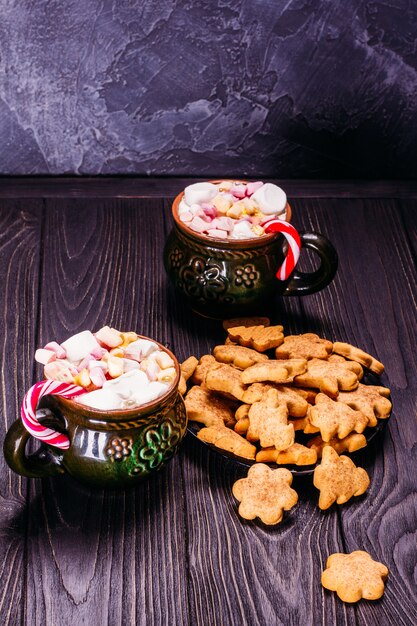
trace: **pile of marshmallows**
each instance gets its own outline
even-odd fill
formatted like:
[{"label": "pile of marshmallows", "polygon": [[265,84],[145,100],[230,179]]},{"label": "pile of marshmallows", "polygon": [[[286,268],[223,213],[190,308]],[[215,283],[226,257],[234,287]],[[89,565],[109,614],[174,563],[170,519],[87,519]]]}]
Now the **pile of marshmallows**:
[{"label": "pile of marshmallows", "polygon": [[75,334],[61,344],[53,341],[35,352],[35,359],[44,366],[45,378],[80,386],[86,388],[86,393],[76,397],[75,400],[89,407],[101,410],[127,409],[137,407],[154,400],[166,393],[176,377],[175,363],[169,354],[152,341],[140,338],[135,332],[124,332],[105,326],[94,334],[88,330]]},{"label": "pile of marshmallows", "polygon": [[271,183],[256,182],[244,183],[229,181],[223,181],[217,184],[206,182],[195,183],[185,188],[183,197],[178,206],[178,217],[187,227],[196,232],[211,237],[226,239],[245,239],[259,237],[265,234],[265,225],[272,219],[286,219],[287,198],[285,192],[279,187]]}]

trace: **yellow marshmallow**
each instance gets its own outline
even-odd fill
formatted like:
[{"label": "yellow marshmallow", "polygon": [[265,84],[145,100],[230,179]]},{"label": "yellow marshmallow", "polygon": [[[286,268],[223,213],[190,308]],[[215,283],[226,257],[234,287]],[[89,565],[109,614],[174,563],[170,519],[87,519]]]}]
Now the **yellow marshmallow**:
[{"label": "yellow marshmallow", "polygon": [[212,203],[215,207],[219,213],[225,215],[231,206],[231,204],[232,204],[230,200],[224,196],[220,194],[218,194],[212,201]]}]

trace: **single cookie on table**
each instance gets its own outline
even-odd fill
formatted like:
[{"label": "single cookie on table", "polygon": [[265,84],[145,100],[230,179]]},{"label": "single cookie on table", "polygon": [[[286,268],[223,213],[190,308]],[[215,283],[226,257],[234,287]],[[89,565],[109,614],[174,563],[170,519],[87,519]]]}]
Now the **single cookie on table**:
[{"label": "single cookie on table", "polygon": [[348,554],[337,553],[333,554],[328,557],[325,570],[322,574],[321,581],[323,587],[331,591],[335,591],[342,601],[351,603],[356,602],[362,599],[372,600],[376,600],[382,597],[385,588],[384,584],[389,572],[388,568],[383,564],[374,560],[367,552],[359,550]]},{"label": "single cookie on table", "polygon": [[279,452],[275,447],[264,448],[257,453],[256,458],[256,462],[273,462],[279,464],[293,464],[301,466],[306,465],[311,465],[317,463],[317,455],[316,451],[298,443],[294,443],[287,449]]},{"label": "single cookie on table", "polygon": [[389,399],[390,393],[390,389],[380,386],[366,385],[359,383],[357,389],[347,392],[340,392],[336,401],[346,404],[354,409],[360,410],[369,419],[369,426],[373,427],[377,425],[377,418],[381,419],[385,419],[390,416],[392,408],[392,404]]},{"label": "single cookie on table", "polygon": [[283,327],[279,325],[266,327],[262,325],[248,327],[240,325],[242,326],[233,327],[228,329],[228,333],[231,340],[238,343],[243,346],[255,349],[260,352],[264,352],[269,349],[274,348],[280,345],[284,338],[283,331]]},{"label": "single cookie on table", "polygon": [[336,398],[338,394],[339,390],[345,391],[349,391],[358,387],[359,381],[363,375],[363,369],[358,363],[350,362],[336,363],[318,359],[312,359],[307,362],[307,372],[297,375],[294,379],[294,384],[309,387],[318,388],[322,392],[332,398]]},{"label": "single cookie on table", "polygon": [[213,355],[218,362],[227,364],[231,364],[240,369],[245,369],[257,363],[268,361],[268,356],[251,349],[238,345],[218,345],[213,350]]},{"label": "single cookie on table", "polygon": [[242,326],[245,327],[261,326],[261,325],[265,327],[270,326],[270,322],[269,318],[265,317],[261,317],[245,317],[229,319],[223,321],[223,327],[226,332],[229,328],[233,328]]},{"label": "single cookie on table", "polygon": [[206,376],[208,369],[216,365],[221,366],[212,355],[203,355],[200,359],[191,377],[191,382],[197,385],[201,385],[204,384]]},{"label": "single cookie on table", "polygon": [[288,360],[269,360],[263,363],[258,363],[248,368],[242,372],[241,379],[244,384],[251,384],[257,382],[266,382],[285,383],[292,382],[296,376],[305,372],[307,368],[307,359],[290,359]]},{"label": "single cookie on table", "polygon": [[220,426],[215,425],[210,427],[204,427],[197,433],[197,437],[204,442],[209,443],[220,449],[227,451],[241,457],[251,460],[255,460],[256,451],[256,447],[238,434],[224,425]]},{"label": "single cookie on table", "polygon": [[331,439],[327,442],[323,441],[322,437],[318,436],[307,442],[307,446],[313,450],[315,450],[318,458],[322,458],[322,453],[325,446],[330,446],[339,454],[346,452],[353,452],[366,447],[367,443],[366,437],[362,434],[352,433],[342,439],[334,438]]},{"label": "single cookie on table", "polygon": [[316,334],[312,333],[305,333],[305,334],[285,336],[283,342],[275,351],[275,355],[277,359],[301,358],[310,359],[312,358],[327,359],[332,352],[333,348],[333,343],[320,337]]},{"label": "single cookie on table", "polygon": [[244,393],[246,389],[246,386],[242,384],[241,377],[242,372],[230,365],[223,365],[216,362],[216,366],[209,368],[205,378],[205,384],[207,388],[235,398],[243,402]]},{"label": "single cookie on table", "polygon": [[378,375],[382,374],[384,371],[384,365],[371,355],[356,347],[347,343],[341,342],[335,342],[333,345],[333,352],[337,354],[359,363]]},{"label": "single cookie on table", "polygon": [[291,509],[298,502],[298,494],[290,487],[293,479],[290,471],[284,468],[272,469],[261,462],[251,467],[246,478],[241,479],[234,483],[232,490],[234,496],[240,503],[238,511],[241,517],[248,520],[252,520],[258,517],[262,522],[268,525],[278,524],[283,519],[283,512]]},{"label": "single cookie on table", "polygon": [[330,446],[324,446],[322,454],[322,461],[314,470],[313,484],[320,491],[319,502],[318,504],[320,509],[325,510],[329,508],[333,503],[342,504],[346,502],[353,496],[358,496],[364,494],[368,487],[370,482],[369,476],[363,468],[358,468],[348,456],[339,456],[335,450]]},{"label": "single cookie on table", "polygon": [[278,450],[285,450],[294,443],[294,429],[288,422],[288,411],[285,405],[280,405],[277,390],[269,390],[264,400],[252,404],[249,411],[249,427],[246,436],[248,440],[253,442],[260,441],[260,446],[265,447],[273,446]]},{"label": "single cookie on table", "polygon": [[[308,408],[308,404],[307,397],[310,395],[303,390],[273,383],[261,383],[257,382],[250,385],[245,392],[243,400],[249,405],[262,400],[269,389],[276,389],[279,395],[280,403],[286,405],[290,415],[294,417],[301,417],[305,416]],[[315,393],[311,395],[314,399]]]},{"label": "single cookie on table", "polygon": [[183,362],[180,366],[181,373],[179,385],[178,390],[183,396],[187,390],[187,384],[186,384],[189,379],[193,374],[198,364],[197,357],[191,356]]},{"label": "single cookie on table", "polygon": [[193,386],[185,397],[185,404],[189,420],[204,424],[206,426],[225,425],[233,427],[236,421],[235,416],[236,406],[236,402],[220,396],[210,390],[202,388],[198,386]]},{"label": "single cookie on table", "polygon": [[310,406],[308,413],[311,424],[319,429],[322,437],[326,443],[336,436],[340,439],[344,438],[352,432],[362,433],[368,425],[368,419],[361,411],[353,409],[346,404],[333,400],[323,393],[319,393],[316,398],[316,402],[315,406]]}]

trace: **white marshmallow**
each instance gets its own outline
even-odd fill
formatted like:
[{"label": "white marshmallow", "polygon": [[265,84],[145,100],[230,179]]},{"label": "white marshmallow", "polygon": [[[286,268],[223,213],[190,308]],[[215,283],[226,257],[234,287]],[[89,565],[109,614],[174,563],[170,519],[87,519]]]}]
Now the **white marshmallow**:
[{"label": "white marshmallow", "polygon": [[278,215],[284,212],[287,204],[287,197],[284,191],[279,187],[271,183],[266,183],[255,191],[251,197],[252,200],[256,201],[260,209],[264,214],[271,215]]},{"label": "white marshmallow", "polygon": [[150,382],[147,386],[139,390],[134,394],[133,394],[132,398],[136,403],[137,405],[141,405],[150,402],[163,395],[167,390],[169,386],[165,384],[158,382]]},{"label": "white marshmallow", "polygon": [[217,186],[211,183],[207,182],[198,182],[200,183],[195,183],[185,188],[184,193],[184,198],[186,203],[190,206],[194,204],[200,204],[204,202],[209,202],[217,195],[218,191]]},{"label": "white marshmallow", "polygon": [[124,399],[132,398],[132,396],[143,388],[149,386],[149,381],[145,372],[138,370],[133,370],[123,374],[120,376],[112,380],[106,381],[103,386],[104,389],[110,389],[120,397]]},{"label": "white marshmallow", "polygon": [[257,236],[252,230],[250,222],[247,221],[237,222],[230,236],[234,239],[240,239],[253,238]]},{"label": "white marshmallow", "polygon": [[66,350],[67,359],[73,362],[79,361],[86,357],[92,351],[100,347],[97,341],[91,331],[87,330],[74,335],[62,343],[61,346]]},{"label": "white marshmallow", "polygon": [[182,198],[178,206],[178,215],[180,215],[190,210],[190,208],[183,198]]},{"label": "white marshmallow", "polygon": [[123,358],[123,367],[124,373],[134,370],[135,370],[140,368],[140,364],[136,361],[131,359]]},{"label": "white marshmallow", "polygon": [[121,397],[112,390],[103,388],[82,395],[74,398],[77,402],[89,407],[101,410],[111,410],[120,409],[122,405]]},{"label": "white marshmallow", "polygon": [[130,358],[139,361],[147,357],[151,353],[159,349],[157,345],[153,342],[145,339],[138,339],[127,346],[125,350],[125,355]]}]

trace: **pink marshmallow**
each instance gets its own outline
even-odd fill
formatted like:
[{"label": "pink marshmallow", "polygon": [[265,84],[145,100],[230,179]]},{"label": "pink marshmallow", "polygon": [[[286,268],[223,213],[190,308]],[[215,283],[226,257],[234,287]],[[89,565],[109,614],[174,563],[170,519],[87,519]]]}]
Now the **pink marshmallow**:
[{"label": "pink marshmallow", "polygon": [[218,229],[209,229],[207,232],[208,235],[214,237],[218,238],[225,239],[229,236],[228,235],[227,231],[222,230]]},{"label": "pink marshmallow", "polygon": [[185,212],[183,212],[179,217],[180,221],[185,222],[189,222],[192,220],[193,216],[191,212],[187,211]]},{"label": "pink marshmallow", "polygon": [[66,357],[66,353],[65,349],[56,342],[52,341],[53,342],[50,342],[44,346],[44,349],[53,351],[58,359],[65,359]]},{"label": "pink marshmallow", "polygon": [[[49,363],[45,365],[44,370],[44,374],[47,379],[57,380],[58,382],[73,383],[74,379],[74,374],[71,368],[64,362],[56,361]],[[76,369],[75,375],[78,373]]]},{"label": "pink marshmallow", "polygon": [[105,349],[99,346],[90,352],[90,356],[94,359],[98,360],[98,361],[108,352]]},{"label": "pink marshmallow", "polygon": [[146,367],[142,367],[141,369],[143,369],[147,375],[149,380],[152,382],[157,380],[157,377],[161,369],[157,363],[153,360],[147,360],[146,363]]},{"label": "pink marshmallow", "polygon": [[211,218],[212,219],[216,218],[217,214],[217,211],[214,206],[209,208],[203,209],[206,216]]},{"label": "pink marshmallow", "polygon": [[237,199],[241,199],[245,197],[246,193],[246,185],[240,184],[236,184],[231,187],[230,191]]},{"label": "pink marshmallow", "polygon": [[47,365],[49,363],[56,360],[57,356],[55,352],[55,351],[47,349],[37,349],[35,353],[35,360],[39,363],[43,365]]},{"label": "pink marshmallow", "polygon": [[246,195],[249,197],[256,191],[261,187],[262,187],[264,183],[261,181],[257,181],[255,182],[251,182],[246,185]]},{"label": "pink marshmallow", "polygon": [[103,371],[100,367],[96,367],[91,369],[89,373],[91,381],[95,387],[99,388],[103,387],[103,385],[106,381],[106,377]]},{"label": "pink marshmallow", "polygon": [[192,221],[188,224],[189,228],[190,228],[196,232],[202,233],[202,232],[206,231],[207,227],[207,223],[200,218],[199,216],[195,216]]},{"label": "pink marshmallow", "polygon": [[82,360],[77,367],[78,372],[80,372],[83,370],[81,369],[89,368],[89,364],[93,359],[94,361],[93,357],[90,356],[92,355],[89,355],[83,359]]},{"label": "pink marshmallow", "polygon": [[220,217],[219,219],[218,217],[216,228],[230,232],[231,230],[232,232],[235,223],[235,222],[236,221],[229,217]]}]

